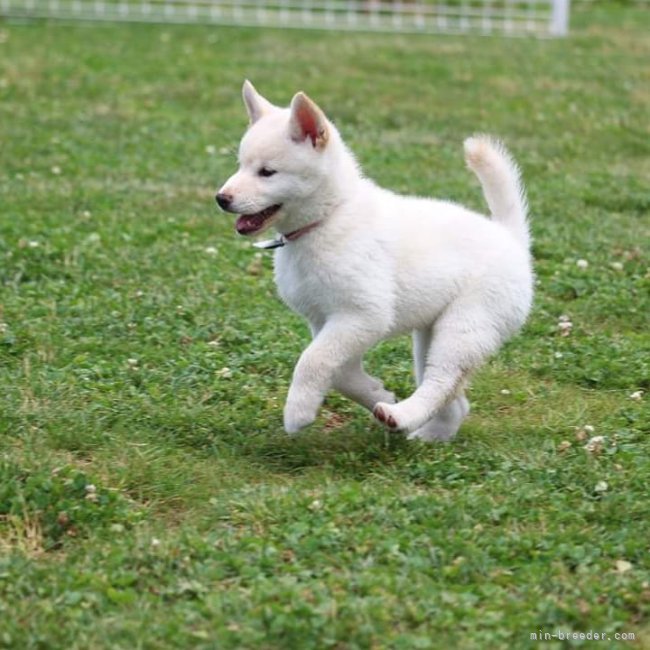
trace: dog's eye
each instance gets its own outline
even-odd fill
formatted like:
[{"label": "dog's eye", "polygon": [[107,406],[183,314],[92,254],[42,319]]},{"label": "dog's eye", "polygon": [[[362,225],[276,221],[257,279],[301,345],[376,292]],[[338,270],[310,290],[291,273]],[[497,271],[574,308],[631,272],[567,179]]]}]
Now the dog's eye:
[{"label": "dog's eye", "polygon": [[276,174],[276,170],[271,169],[267,167],[263,167],[258,170],[258,175],[262,177],[270,177]]}]

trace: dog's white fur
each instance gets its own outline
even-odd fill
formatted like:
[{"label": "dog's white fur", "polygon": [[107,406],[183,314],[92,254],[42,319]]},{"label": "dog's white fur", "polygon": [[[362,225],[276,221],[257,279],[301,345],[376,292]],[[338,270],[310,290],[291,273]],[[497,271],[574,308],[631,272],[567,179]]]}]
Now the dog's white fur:
[{"label": "dog's white fur", "polygon": [[[249,82],[244,82],[243,95],[251,123],[239,149],[240,169],[219,190],[233,199],[228,211],[250,215],[277,203],[283,206],[258,232],[271,226],[284,235],[317,221],[320,225],[275,252],[275,277],[280,295],[287,305],[308,320],[314,337],[296,365],[284,412],[284,428],[291,434],[313,422],[328,390],[334,388],[374,412],[375,416],[392,427],[410,432],[409,438],[447,441],[455,435],[470,407],[463,390],[467,376],[521,327],[530,311],[533,289],[526,200],[516,164],[501,144],[482,135],[465,140],[466,163],[479,179],[492,214],[492,220],[451,202],[396,195],[365,178],[334,125],[304,93],[296,94],[289,108],[278,108],[259,95]],[[365,352],[380,340],[412,331],[417,390],[401,403],[378,380],[366,374],[361,363]],[[272,177],[260,177],[261,167],[277,171]]]}]

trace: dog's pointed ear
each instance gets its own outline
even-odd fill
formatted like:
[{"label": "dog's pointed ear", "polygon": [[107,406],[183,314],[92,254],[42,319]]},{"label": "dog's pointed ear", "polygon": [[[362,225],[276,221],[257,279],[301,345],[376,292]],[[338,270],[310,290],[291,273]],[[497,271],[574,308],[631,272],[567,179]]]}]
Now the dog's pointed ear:
[{"label": "dog's pointed ear", "polygon": [[258,120],[265,114],[271,111],[273,107],[271,103],[259,94],[249,80],[245,80],[242,89],[242,94],[251,125]]},{"label": "dog's pointed ear", "polygon": [[291,138],[297,142],[303,142],[309,137],[314,148],[320,149],[324,148],[327,143],[329,136],[329,131],[326,117],[322,111],[308,96],[300,92],[293,97],[290,108],[291,114],[289,126]]}]

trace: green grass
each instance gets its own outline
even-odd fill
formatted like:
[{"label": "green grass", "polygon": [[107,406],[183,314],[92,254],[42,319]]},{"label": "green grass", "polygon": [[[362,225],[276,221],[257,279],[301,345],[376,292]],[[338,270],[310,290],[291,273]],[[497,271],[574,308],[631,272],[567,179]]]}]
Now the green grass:
[{"label": "green grass", "polygon": [[[572,37],[555,41],[333,34],[191,27],[0,24],[0,648],[217,648],[527,648],[533,631],[634,632],[638,647],[650,647],[649,396],[631,400],[633,391],[650,390],[648,230],[650,171],[648,11],[599,5],[574,15]],[[538,283],[535,309],[525,330],[476,376],[471,389],[473,413],[452,445],[424,446],[387,436],[360,408],[332,394],[312,429],[292,440],[281,431],[281,411],[293,365],[308,338],[307,327],[276,298],[269,254],[258,257],[213,204],[213,192],[236,167],[234,153],[246,120],[238,93],[246,76],[278,104],[303,88],[334,118],[370,176],[396,190],[451,198],[484,210],[480,189],[462,163],[461,140],[476,130],[502,135],[523,167],[531,202]],[[373,350],[367,365],[402,396],[413,390],[408,340],[396,340]],[[576,432],[587,424],[606,439],[599,453],[588,453]],[[558,319],[566,314],[574,324],[569,336],[559,336]],[[630,647],[613,640],[596,647]]]}]

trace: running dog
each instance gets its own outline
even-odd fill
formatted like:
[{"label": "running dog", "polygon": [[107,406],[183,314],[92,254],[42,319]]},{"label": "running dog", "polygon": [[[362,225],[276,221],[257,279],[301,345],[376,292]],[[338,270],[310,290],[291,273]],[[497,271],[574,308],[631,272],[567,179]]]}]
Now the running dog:
[{"label": "running dog", "polygon": [[[240,235],[253,236],[273,227],[279,236],[258,246],[275,249],[275,278],[280,296],[288,306],[307,320],[314,337],[297,362],[284,411],[284,429],[292,434],[313,422],[327,392],[333,388],[370,410],[388,428],[408,432],[410,439],[451,440],[470,410],[464,390],[470,374],[522,327],[530,310],[533,293],[533,276],[525,192],[517,165],[502,144],[486,136],[471,137],[464,142],[466,164],[477,175],[492,215],[491,219],[449,201],[399,195],[382,188],[363,175],[356,160],[332,122],[311,99],[299,91],[286,109],[272,105],[247,80],[242,91],[250,122],[239,148],[239,169],[220,189],[215,199],[223,210],[237,214],[236,229]],[[417,390],[399,403],[380,381],[364,372],[363,355],[381,340],[411,331]]]}]

